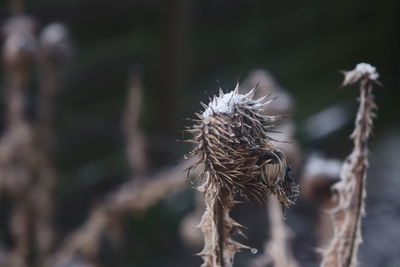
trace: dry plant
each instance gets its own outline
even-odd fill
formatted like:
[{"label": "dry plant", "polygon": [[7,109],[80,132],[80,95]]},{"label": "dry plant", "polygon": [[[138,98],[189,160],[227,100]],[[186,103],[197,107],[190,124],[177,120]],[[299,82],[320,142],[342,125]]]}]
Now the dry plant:
[{"label": "dry plant", "polygon": [[47,267],[62,266],[69,264],[75,266],[77,261],[88,266],[99,266],[98,259],[99,250],[103,237],[106,236],[110,239],[116,239],[113,235],[117,229],[120,223],[130,215],[134,215],[139,216],[156,203],[174,193],[183,190],[187,185],[187,176],[184,171],[193,164],[195,159],[188,161],[181,162],[175,166],[161,170],[153,175],[142,175],[147,167],[147,160],[145,156],[145,148],[143,145],[144,137],[139,127],[139,121],[141,112],[142,90],[141,78],[138,73],[134,73],[130,78],[129,87],[129,96],[123,119],[123,125],[125,132],[128,146],[127,151],[130,166],[132,171],[129,180],[116,189],[107,194],[91,211],[86,222],[64,238],[60,246],[54,251],[53,255],[46,260],[43,266]]},{"label": "dry plant", "polygon": [[[112,226],[115,221],[121,220],[130,214],[139,215],[158,202],[162,199],[172,194],[183,190],[187,185],[187,176],[184,171],[193,164],[194,160],[182,162],[176,166],[162,170],[152,176],[140,176],[133,178],[106,196],[97,206],[93,208],[86,222],[80,227],[68,235],[54,254],[47,260],[43,266],[47,267],[64,266],[73,262],[76,258],[81,257],[92,263],[96,258],[101,239]],[[137,181],[145,181],[139,187]]]},{"label": "dry plant", "polygon": [[224,94],[220,88],[219,97],[215,96],[208,105],[202,104],[205,109],[201,114],[196,114],[199,120],[186,131],[193,134],[193,138],[187,141],[195,144],[194,148],[187,156],[198,156],[198,160],[191,168],[202,165],[202,170],[198,177],[201,184],[198,188],[204,195],[206,209],[199,225],[204,235],[204,250],[198,254],[204,259],[203,267],[232,266],[235,253],[242,249],[248,247],[233,240],[231,235],[238,234],[243,234],[240,229],[241,225],[232,219],[229,214],[236,201],[235,196],[240,195],[245,199],[254,198],[261,202],[270,194],[274,194],[283,206],[287,207],[292,203],[298,192],[298,188],[286,174],[286,160],[284,155],[274,144],[268,133],[280,120],[279,116],[265,115],[264,108],[273,100],[266,97],[253,99],[256,87],[245,95],[238,93],[239,85],[237,85],[234,91]]},{"label": "dry plant", "polygon": [[289,228],[285,225],[281,207],[278,201],[274,197],[269,197],[268,204],[268,209],[270,224],[270,228],[271,238],[265,244],[264,249],[264,253],[257,258],[251,262],[249,266],[254,267],[265,267],[269,266],[280,267],[297,267],[299,266],[297,262],[292,253],[291,242],[293,237],[291,232]]},{"label": "dry plant", "polygon": [[[93,208],[86,222],[78,229],[67,235],[58,248],[54,247],[56,239],[52,223],[54,204],[53,191],[57,174],[50,161],[52,154],[53,133],[52,126],[54,103],[54,97],[58,90],[63,62],[72,54],[65,26],[56,22],[44,28],[38,40],[35,34],[35,22],[30,17],[19,15],[11,18],[4,26],[5,42],[3,56],[7,72],[7,129],[0,142],[0,191],[13,200],[13,204],[10,226],[14,245],[11,250],[0,246],[0,263],[5,266],[20,267],[35,265],[40,266],[60,266],[61,264],[84,265],[96,266],[98,249],[103,236],[111,233],[116,224],[132,213],[140,214],[163,198],[186,187],[186,176],[184,171],[194,162],[184,162],[149,176],[137,175],[145,170],[147,162],[144,156],[143,137],[138,124],[141,106],[141,90],[140,77],[134,75],[130,82],[130,94],[124,118],[128,144],[128,151],[132,173],[131,177],[137,178],[124,184],[119,188],[111,192]],[[37,59],[39,70],[39,91],[37,120],[32,125],[25,116],[25,91],[29,81],[30,71]],[[81,258],[81,262],[75,260]],[[138,158],[139,153],[142,158]]]},{"label": "dry plant", "polygon": [[372,89],[374,84],[380,84],[377,80],[379,75],[376,71],[375,67],[365,63],[359,63],[353,71],[344,72],[345,77],[343,85],[349,85],[360,82],[360,104],[355,123],[355,129],[351,136],[354,142],[354,147],[352,152],[346,160],[342,168],[340,181],[333,186],[336,204],[332,211],[332,218],[334,229],[334,235],[329,245],[323,252],[323,258],[321,266],[330,267],[348,267],[357,265],[357,256],[358,248],[362,240],[361,233],[361,219],[365,212],[364,203],[366,192],[365,188],[367,167],[368,167],[368,154],[367,143],[372,127],[372,119],[374,115],[373,111],[376,107],[373,96]]},{"label": "dry plant", "polygon": [[71,48],[67,29],[63,24],[57,23],[52,23],[45,27],[42,31],[39,37],[39,47],[38,52],[40,73],[39,80],[38,114],[35,129],[35,144],[39,160],[38,181],[32,188],[32,197],[35,203],[35,228],[36,242],[38,249],[38,261],[43,262],[49,255],[55,243],[55,231],[52,224],[55,202],[53,195],[56,181],[58,175],[51,161],[54,135],[53,130],[53,120],[55,96],[59,89],[61,82],[61,71],[66,59],[70,56]]},{"label": "dry plant", "polygon": [[[140,176],[136,174],[143,172],[147,164],[144,154],[143,137],[138,124],[141,106],[141,88],[140,77],[134,75],[130,81],[130,94],[124,118],[128,144],[128,151],[132,173],[131,177],[139,178],[127,182],[108,194],[100,203],[93,208],[86,223],[66,237],[58,248],[54,247],[56,239],[52,223],[54,204],[53,192],[57,174],[51,163],[53,136],[52,124],[54,105],[54,96],[58,92],[63,62],[72,54],[67,29],[62,24],[56,23],[45,26],[38,39],[35,34],[37,23],[30,17],[16,14],[6,22],[3,29],[5,40],[3,52],[3,59],[6,68],[7,128],[0,141],[0,192],[10,198],[13,203],[10,225],[14,246],[10,249],[0,244],[0,262],[1,266],[21,267],[34,265],[41,266],[59,266],[63,263],[82,266],[90,262],[87,266],[96,266],[97,251],[102,236],[110,233],[114,226],[131,213],[140,214],[163,198],[174,192],[185,189],[187,177],[184,172],[193,162],[183,162],[175,166],[150,176]],[[25,112],[25,91],[28,86],[32,68],[38,62],[39,76],[38,116],[33,125],[27,118]],[[81,256],[82,262],[76,261]],[[139,153],[142,158],[138,158]]]},{"label": "dry plant", "polygon": [[6,72],[7,125],[5,133],[2,137],[0,143],[0,167],[1,171],[0,184],[2,193],[11,199],[13,204],[13,208],[10,220],[10,228],[15,245],[11,250],[7,259],[7,265],[12,266],[25,266],[28,257],[30,253],[30,245],[32,236],[31,231],[31,225],[29,220],[31,207],[29,193],[29,189],[33,181],[32,168],[36,165],[31,155],[35,153],[33,146],[33,131],[25,115],[25,98],[24,94],[29,82],[30,71],[35,58],[36,48],[37,48],[34,33],[36,26],[34,20],[28,16],[16,15],[9,19],[5,24],[3,28],[3,32],[5,39],[3,50],[3,60]]},{"label": "dry plant", "polygon": [[336,203],[333,203],[331,188],[333,184],[339,181],[340,173],[343,162],[335,159],[327,158],[318,153],[313,153],[308,157],[303,170],[301,180],[301,198],[311,201],[316,204],[318,216],[316,224],[317,224],[317,239],[318,247],[325,247],[332,237],[332,222],[330,214],[325,211],[331,208]]},{"label": "dry plant", "polygon": [[137,71],[132,73],[129,79],[128,85],[129,89],[128,96],[128,101],[123,116],[123,129],[126,137],[127,143],[127,154],[129,163],[131,170],[131,175],[137,174],[141,174],[148,169],[148,159],[145,148],[146,142],[145,137],[139,126],[139,122],[141,117],[141,111],[143,94],[142,83],[142,75]]},{"label": "dry plant", "polygon": [[[285,116],[285,114],[291,114],[294,108],[294,102],[289,93],[277,83],[272,75],[267,71],[263,69],[255,69],[249,73],[248,77],[243,82],[240,86],[239,91],[240,93],[244,94],[248,93],[251,88],[258,87],[254,94],[254,98],[258,98],[266,96],[275,96],[272,102],[264,107],[267,114]],[[282,121],[269,134],[269,136],[280,141],[276,143],[277,147],[284,153],[288,163],[295,173],[297,171],[301,162],[301,151],[300,147],[294,138],[295,124],[291,118],[286,118]],[[201,246],[202,242],[202,237],[201,230],[195,227],[200,219],[204,209],[204,203],[202,198],[196,194],[196,209],[184,219],[181,224],[181,234],[187,245],[197,248]]]},{"label": "dry plant", "polygon": [[[289,227],[285,224],[281,208],[278,202],[274,198],[270,196],[268,202],[268,207],[267,211],[269,216],[270,226],[270,239],[265,242],[264,249],[261,255],[249,262],[249,266],[256,267],[276,266],[280,267],[289,266],[298,266],[292,254],[292,233]],[[258,85],[255,97],[261,97],[267,95],[273,95],[277,97],[271,104],[267,106],[265,112],[275,115],[281,115],[293,113],[294,107],[294,102],[290,94],[276,82],[274,78],[265,70],[259,69],[251,72],[249,76],[244,82],[244,89],[253,87]],[[302,153],[300,147],[294,138],[295,124],[290,117],[281,122],[270,134],[273,138],[283,141],[276,144],[279,149],[284,152],[287,160],[294,172],[298,170],[301,163]]]},{"label": "dry plant", "polygon": [[296,130],[296,126],[292,118],[287,114],[292,114],[295,108],[295,104],[291,95],[281,86],[279,84],[269,72],[263,69],[256,69],[251,72],[241,87],[241,92],[247,92],[248,88],[253,88],[257,86],[257,89],[255,93],[255,98],[259,98],[265,96],[274,96],[274,100],[264,108],[266,113],[274,115],[284,116],[287,117],[272,130],[269,134],[269,136],[280,141],[281,142],[276,143],[277,147],[284,153],[290,166],[295,173],[301,165],[302,153],[301,149],[294,137]]},{"label": "dry plant", "polygon": [[[3,57],[7,73],[7,126],[6,131],[0,142],[0,166],[2,173],[0,180],[0,186],[5,195],[9,196],[14,204],[10,223],[15,244],[9,255],[7,262],[9,266],[24,266],[28,264],[28,258],[37,263],[41,262],[48,254],[54,245],[55,237],[52,222],[54,200],[52,196],[56,172],[50,161],[50,152],[52,136],[51,117],[53,113],[53,98],[58,86],[58,71],[62,65],[59,59],[61,50],[68,46],[64,30],[60,32],[60,25],[55,28],[51,25],[44,29],[38,42],[35,35],[36,23],[30,16],[17,15],[10,18],[4,25],[5,42],[3,52]],[[25,91],[28,85],[31,69],[37,59],[41,70],[38,102],[39,108],[37,119],[33,125],[27,118],[25,112]]]}]

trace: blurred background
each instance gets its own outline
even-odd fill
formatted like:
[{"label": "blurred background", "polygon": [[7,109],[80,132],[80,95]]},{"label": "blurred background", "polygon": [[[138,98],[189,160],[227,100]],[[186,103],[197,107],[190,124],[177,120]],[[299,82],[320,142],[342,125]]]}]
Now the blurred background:
[{"label": "blurred background", "polygon": [[[70,257],[62,263],[43,263],[67,244],[71,233],[84,225],[112,194],[131,180],[137,180],[134,186],[138,188],[164,171],[179,165],[191,146],[179,141],[186,138],[182,130],[192,122],[184,120],[200,110],[200,101],[207,103],[221,85],[225,92],[232,90],[237,81],[249,86],[260,81],[261,93],[269,90],[279,97],[275,113],[291,114],[289,132],[285,137],[293,143],[289,158],[303,192],[296,206],[286,212],[286,223],[292,231],[291,249],[299,266],[318,266],[319,260],[317,249],[329,235],[329,230],[323,229],[323,210],[329,206],[329,186],[336,180],[341,161],[351,152],[352,143],[349,137],[354,124],[358,92],[357,88],[341,88],[342,76],[338,70],[352,70],[358,62],[369,62],[377,68],[383,87],[375,89],[378,114],[370,144],[370,168],[368,180],[367,215],[363,222],[364,243],[360,250],[361,266],[400,266],[400,238],[399,161],[400,145],[399,104],[399,2],[394,0],[316,1],[244,1],[148,0],[144,1],[66,0],[6,1],[0,1],[0,19],[3,26],[2,47],[0,126],[4,153],[0,153],[0,166],[5,173],[13,163],[13,175],[23,168],[18,166],[42,166],[51,173],[50,186],[40,186],[42,169],[28,168],[28,182],[19,182],[14,191],[2,182],[0,200],[0,260],[19,258],[5,266],[200,266],[201,258],[194,255],[202,249],[195,233],[187,233],[195,223],[183,225],[193,211],[199,209],[198,198],[190,183],[173,193],[164,195],[138,212],[130,212],[128,208],[115,215],[118,226],[101,226],[94,247],[82,241],[80,249],[62,250]],[[247,251],[237,254],[235,266],[256,266],[253,260],[263,253],[263,245],[270,237],[266,207],[255,203],[237,205],[232,216],[248,228],[246,244],[259,250],[255,255]],[[25,102],[21,112],[32,136],[32,145],[20,144],[8,150],[7,145],[15,134],[10,130],[17,121],[10,113],[13,99],[10,91],[21,92]],[[27,202],[47,196],[42,207],[51,206],[49,214],[41,215],[40,211],[33,211],[19,200],[31,192],[37,187],[37,195]],[[54,229],[41,258],[40,239],[34,240],[41,218]],[[23,38],[38,38],[37,44],[19,45],[10,25],[10,17],[21,19],[17,30]],[[16,41],[19,50],[30,56],[30,66],[24,61],[12,62],[7,57]],[[61,43],[60,51],[49,50],[45,40],[56,40],[55,47]],[[21,14],[29,15],[36,22],[24,21]],[[33,162],[18,153],[41,159]],[[9,163],[10,153],[17,159]],[[50,100],[51,106],[42,110]]]}]

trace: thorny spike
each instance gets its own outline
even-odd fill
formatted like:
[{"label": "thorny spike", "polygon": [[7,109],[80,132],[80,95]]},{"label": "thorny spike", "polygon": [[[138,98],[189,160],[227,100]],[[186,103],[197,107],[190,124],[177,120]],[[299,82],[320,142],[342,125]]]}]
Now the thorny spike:
[{"label": "thorny spike", "polygon": [[200,101],[200,105],[205,109],[209,108],[208,107],[205,103],[201,102]]},{"label": "thorny spike", "polygon": [[252,89],[243,97],[249,98],[253,98],[255,93],[256,87]]},{"label": "thorny spike", "polygon": [[217,97],[215,96],[214,95],[213,101],[214,105],[217,105],[218,103]]},{"label": "thorny spike", "polygon": [[239,81],[238,83],[237,81],[236,86],[233,92],[235,92],[232,94],[238,94],[239,92]]},{"label": "thorny spike", "polygon": [[219,97],[222,97],[224,94],[223,90],[220,88],[219,89]]},{"label": "thorny spike", "polygon": [[195,113],[195,114],[199,119],[203,119],[203,115],[199,114],[200,113]]}]

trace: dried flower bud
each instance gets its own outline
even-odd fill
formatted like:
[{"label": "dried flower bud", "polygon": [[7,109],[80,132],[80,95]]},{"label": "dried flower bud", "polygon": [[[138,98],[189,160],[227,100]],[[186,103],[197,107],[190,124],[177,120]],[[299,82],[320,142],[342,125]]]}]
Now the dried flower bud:
[{"label": "dried flower bud", "polygon": [[245,197],[253,197],[260,201],[264,200],[268,194],[274,194],[285,207],[294,202],[298,192],[298,188],[289,175],[284,154],[273,145],[273,139],[268,136],[268,132],[275,127],[281,118],[280,116],[270,116],[265,114],[265,107],[273,100],[266,97],[253,99],[255,88],[246,94],[238,94],[238,85],[235,90],[225,94],[220,89],[220,95],[214,98],[208,105],[202,104],[205,109],[202,114],[196,114],[200,120],[187,131],[195,135],[190,141],[196,146],[188,156],[199,155],[199,160],[194,167],[201,163],[205,165],[200,178],[210,175],[209,183],[213,183],[219,187],[225,187],[231,192],[238,192]]},{"label": "dried flower bud", "polygon": [[255,88],[246,94],[238,94],[239,84],[234,91],[224,94],[220,89],[220,95],[212,100],[208,106],[202,103],[205,109],[202,114],[196,114],[200,120],[193,126],[186,131],[195,135],[189,142],[196,144],[188,156],[196,155],[200,159],[190,168],[195,168],[201,163],[204,167],[199,176],[201,184],[199,190],[203,192],[206,208],[199,226],[202,230],[204,237],[204,248],[200,254],[204,261],[202,267],[228,267],[232,266],[235,253],[244,248],[250,248],[233,240],[231,235],[238,234],[243,234],[240,229],[241,225],[228,216],[235,203],[234,197],[238,193],[247,199],[251,197],[263,202],[269,194],[274,194],[283,206],[290,206],[298,196],[298,187],[292,179],[290,168],[286,166],[286,159],[283,153],[272,144],[273,140],[267,134],[280,120],[280,116],[269,116],[264,113],[266,105],[272,101],[264,97],[257,99],[253,99]]},{"label": "dried flower bud", "polygon": [[64,24],[60,23],[51,23],[43,29],[40,35],[39,41],[42,54],[45,59],[52,62],[57,63],[62,62],[71,57],[72,53],[71,43],[69,37],[68,29]]},{"label": "dried flower bud", "polygon": [[3,58],[8,67],[14,70],[17,69],[17,70],[24,69],[31,64],[34,59],[37,45],[36,42],[36,38],[34,34],[36,27],[36,22],[32,18],[28,16],[21,15],[13,17],[6,22],[3,28],[3,33],[5,37],[5,41],[3,51]]}]

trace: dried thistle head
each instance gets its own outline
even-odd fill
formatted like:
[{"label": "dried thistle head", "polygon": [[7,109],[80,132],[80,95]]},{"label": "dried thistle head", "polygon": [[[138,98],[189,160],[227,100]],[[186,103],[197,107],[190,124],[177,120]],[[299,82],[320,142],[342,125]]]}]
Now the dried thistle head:
[{"label": "dried thistle head", "polygon": [[284,155],[273,143],[273,139],[268,136],[268,132],[281,120],[281,116],[270,116],[265,113],[265,107],[274,99],[269,99],[265,96],[258,99],[253,99],[256,87],[246,94],[239,94],[238,85],[233,91],[225,94],[220,89],[220,94],[212,99],[208,105],[202,104],[205,110],[200,114],[196,114],[199,120],[186,131],[194,135],[188,142],[194,143],[194,148],[188,156],[199,155],[199,160],[191,168],[195,168],[200,164],[205,165],[198,179],[206,182],[205,190],[211,185],[226,189],[233,194],[238,193],[246,198],[254,198],[262,202],[270,194],[274,194],[285,208],[294,202],[298,194],[298,187],[294,182],[290,173],[290,168],[286,166],[286,160]]},{"label": "dried thistle head", "polygon": [[28,16],[23,15],[19,15],[11,18],[6,21],[2,29],[5,39],[3,51],[3,59],[7,67],[12,70],[25,71],[27,67],[33,62],[35,55],[37,46],[36,41],[35,33],[36,27],[36,23],[34,19]]},{"label": "dried thistle head", "polygon": [[72,57],[72,49],[71,42],[68,29],[64,24],[60,23],[51,23],[44,28],[40,34],[39,41],[42,58],[50,63],[57,64],[61,63]]}]

